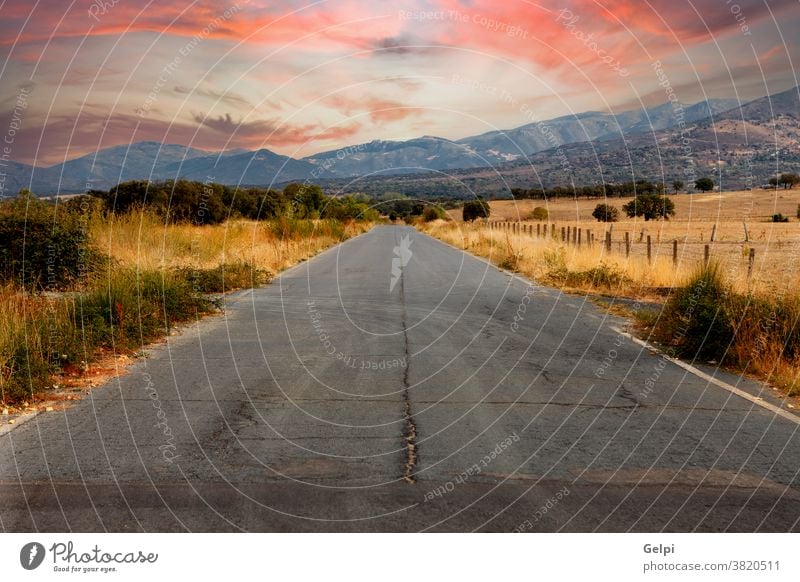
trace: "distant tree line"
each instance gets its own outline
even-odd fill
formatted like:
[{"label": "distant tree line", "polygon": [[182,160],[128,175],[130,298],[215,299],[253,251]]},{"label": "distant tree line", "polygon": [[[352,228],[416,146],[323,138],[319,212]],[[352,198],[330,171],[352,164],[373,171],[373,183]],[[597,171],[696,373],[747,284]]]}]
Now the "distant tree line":
[{"label": "distant tree line", "polygon": [[[646,180],[636,180],[617,184],[613,183],[572,187],[559,186],[551,188],[512,188],[511,192],[514,199],[538,199],[542,200],[560,198],[584,198],[588,199],[655,195],[660,197],[668,192],[663,183]],[[714,182],[711,178],[703,177],[695,181],[693,185],[698,190],[702,192],[713,190]],[[674,179],[671,183],[671,191],[676,194],[685,189],[684,181]]]},{"label": "distant tree line", "polygon": [[337,197],[326,196],[318,185],[303,183],[288,184],[282,191],[257,187],[235,187],[212,183],[206,183],[181,179],[158,182],[144,181],[132,181],[121,183],[107,191],[91,190],[88,195],[103,201],[106,212],[123,213],[145,209],[161,215],[170,223],[217,224],[229,218],[245,218],[257,220],[267,220],[283,217],[306,219],[325,218],[343,220],[375,220],[379,218],[378,212],[372,209],[368,197],[356,195]]},{"label": "distant tree line", "polygon": [[559,186],[547,189],[537,188],[528,189],[520,188],[511,188],[514,199],[541,199],[541,200],[567,197],[574,198],[582,197],[587,199],[613,197],[628,197],[638,194],[663,194],[665,189],[663,184],[642,180],[615,184],[603,184],[573,187],[567,187]]}]

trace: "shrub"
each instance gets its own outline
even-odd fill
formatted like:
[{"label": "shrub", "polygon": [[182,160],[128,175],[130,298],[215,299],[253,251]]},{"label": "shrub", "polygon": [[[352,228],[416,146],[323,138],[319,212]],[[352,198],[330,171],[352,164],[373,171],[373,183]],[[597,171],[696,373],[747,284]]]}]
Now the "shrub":
[{"label": "shrub", "polygon": [[427,205],[423,211],[422,216],[424,222],[431,222],[438,219],[445,219],[446,215],[445,211],[441,207],[432,205]]},{"label": "shrub", "polygon": [[789,218],[785,216],[780,213],[778,213],[771,216],[770,221],[774,223],[784,223],[789,222]]},{"label": "shrub", "polygon": [[260,286],[269,282],[272,276],[268,271],[256,267],[250,263],[242,262],[223,264],[213,268],[203,269],[188,267],[183,267],[176,269],[176,274],[188,281],[194,291],[200,293],[220,293],[233,290]]},{"label": "shrub", "polygon": [[17,199],[0,204],[0,279],[31,289],[63,289],[80,280],[102,262],[101,257],[89,242],[85,226],[78,215],[59,208],[55,205],[38,200],[24,190]]},{"label": "shrub", "polygon": [[549,214],[547,209],[543,207],[535,207],[530,215],[531,220],[543,221],[549,219]]},{"label": "shrub", "polygon": [[619,219],[619,211],[615,206],[603,203],[596,206],[591,215],[597,220],[601,222],[617,222]]},{"label": "shrub", "polygon": [[50,376],[61,367],[77,361],[84,355],[82,336],[74,324],[75,304],[71,297],[52,299],[40,296],[19,294],[13,286],[0,287],[0,399],[4,404],[25,400],[30,401],[34,394],[51,384]]},{"label": "shrub", "polygon": [[582,271],[572,271],[567,268],[563,260],[559,262],[553,262],[547,274],[548,278],[567,287],[592,287],[612,290],[617,289],[631,282],[631,280],[620,267],[609,263],[601,262],[598,266]]},{"label": "shrub", "polygon": [[76,326],[81,329],[91,344],[108,347],[116,346],[124,348],[136,347],[169,331],[173,323],[209,312],[213,309],[212,303],[193,289],[190,281],[179,273],[172,272],[144,271],[139,272],[124,269],[111,272],[108,276],[97,280],[86,293],[78,297],[79,301]]},{"label": "shrub", "polygon": [[478,218],[488,218],[490,215],[490,208],[487,202],[479,198],[472,201],[465,202],[463,208],[462,217],[465,222],[471,222]]},{"label": "shrub", "polygon": [[677,355],[705,359],[722,359],[734,336],[734,328],[731,315],[731,306],[721,270],[717,264],[711,263],[697,271],[685,286],[678,289],[668,301],[656,326],[656,337]]}]

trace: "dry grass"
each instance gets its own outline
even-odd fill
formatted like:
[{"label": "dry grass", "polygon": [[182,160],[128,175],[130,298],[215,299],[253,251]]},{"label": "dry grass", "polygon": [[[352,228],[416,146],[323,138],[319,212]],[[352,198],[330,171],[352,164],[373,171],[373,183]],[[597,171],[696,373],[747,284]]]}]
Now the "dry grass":
[{"label": "dry grass", "polygon": [[440,221],[436,221],[420,227],[426,232],[457,247],[486,258],[502,267],[535,279],[573,290],[582,290],[640,297],[646,296],[652,293],[653,288],[672,287],[682,285],[690,274],[688,270],[674,267],[671,257],[658,256],[649,264],[646,257],[632,254],[630,258],[614,251],[610,253],[600,244],[578,246],[564,243],[552,238],[539,238],[525,234],[514,234],[504,230],[488,228],[485,223],[468,224]]},{"label": "dry grass", "polygon": [[[491,202],[491,221],[521,221],[536,228],[537,221],[526,220],[535,206],[544,206],[548,209],[550,229],[554,224],[559,238],[561,227],[580,228],[585,240],[587,232],[592,232],[600,245],[607,227],[612,231],[612,252],[604,254],[598,249],[583,249],[578,254],[570,244],[565,250],[568,262],[585,265],[602,260],[611,262],[630,272],[634,280],[644,285],[668,286],[672,280],[680,281],[704,260],[704,247],[709,244],[710,258],[719,263],[726,275],[726,279],[738,292],[784,293],[786,288],[796,288],[800,283],[800,224],[795,217],[800,199],[800,189],[794,190],[765,190],[670,196],[676,207],[676,216],[668,221],[648,221],[625,218],[616,223],[604,224],[592,219],[591,212],[601,200],[557,200],[546,203],[540,200],[502,201]],[[653,268],[649,268],[646,259],[646,242],[648,235],[652,242]],[[768,220],[775,212],[791,218],[789,223],[773,223]],[[604,201],[621,209],[631,198],[614,198]],[[626,259],[624,246],[625,232],[631,239],[631,260]],[[672,266],[673,243],[678,240],[678,268]],[[520,242],[526,249],[540,246],[524,237]],[[751,273],[748,257],[751,249],[756,253]],[[450,215],[460,223],[459,211],[450,211]],[[712,230],[716,231],[714,243],[710,241]],[[743,222],[747,224],[748,236],[746,240]]]},{"label": "dry grass", "polygon": [[302,236],[297,236],[291,224],[286,231],[276,228],[276,223],[247,220],[233,220],[217,225],[166,224],[154,214],[131,213],[114,217],[108,221],[93,221],[90,235],[100,250],[113,258],[121,265],[144,270],[155,270],[188,267],[208,269],[227,263],[248,263],[259,269],[276,273],[313,256],[328,247],[370,229],[371,224],[353,222],[345,224],[325,220],[312,221]]}]

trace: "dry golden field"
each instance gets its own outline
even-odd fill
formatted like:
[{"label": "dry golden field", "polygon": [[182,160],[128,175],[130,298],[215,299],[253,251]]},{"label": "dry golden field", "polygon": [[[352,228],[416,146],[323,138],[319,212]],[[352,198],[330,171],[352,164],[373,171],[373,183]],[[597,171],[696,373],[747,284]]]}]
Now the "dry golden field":
[{"label": "dry golden field", "polygon": [[[520,222],[534,234],[516,234],[504,228],[487,229],[484,222],[466,226],[461,220],[460,209],[449,211],[457,223],[447,235],[448,241],[464,248],[458,238],[473,239],[480,231],[484,237],[499,238],[498,248],[510,245],[521,252],[521,270],[532,275],[540,275],[549,268],[543,261],[544,253],[561,252],[569,269],[588,269],[601,263],[612,264],[631,275],[635,283],[627,289],[631,295],[648,294],[648,287],[664,287],[677,285],[704,260],[705,246],[709,246],[710,257],[721,264],[728,280],[738,291],[749,290],[785,294],[800,285],[800,222],[796,217],[800,194],[798,190],[762,190],[670,196],[675,204],[676,216],[668,221],[649,221],[624,217],[615,223],[601,223],[592,218],[591,213],[600,200],[560,200],[545,202],[540,200],[492,201],[490,222]],[[561,227],[571,230],[581,229],[582,245],[561,243]],[[532,209],[543,205],[548,211],[549,219],[538,223],[529,219]],[[537,223],[541,230],[547,224],[549,234],[555,226],[555,239],[536,237]],[[789,223],[772,223],[770,219],[775,212],[789,217]],[[619,209],[631,198],[614,198],[605,201]],[[611,252],[603,244],[605,233],[610,230],[612,238]],[[476,251],[480,244],[476,239],[469,242],[475,252],[488,257],[488,250]],[[626,253],[624,241],[627,234],[631,241],[630,256]],[[647,236],[651,238],[651,261],[647,260]],[[586,244],[588,232],[595,237],[595,245]],[[677,265],[673,263],[674,240],[677,241]],[[441,236],[449,228],[439,224],[436,228]],[[754,253],[752,270],[749,263],[751,248]],[[716,226],[714,241],[710,237]]]},{"label": "dry golden field", "polygon": [[163,220],[152,214],[130,213],[114,217],[111,221],[95,220],[90,227],[91,238],[100,250],[126,267],[142,270],[153,269],[168,269],[179,267],[214,268],[226,263],[247,263],[274,274],[313,256],[326,248],[369,229],[372,225],[366,222],[342,224],[323,220],[289,223],[282,229],[280,221],[230,220],[218,225],[164,224]]}]

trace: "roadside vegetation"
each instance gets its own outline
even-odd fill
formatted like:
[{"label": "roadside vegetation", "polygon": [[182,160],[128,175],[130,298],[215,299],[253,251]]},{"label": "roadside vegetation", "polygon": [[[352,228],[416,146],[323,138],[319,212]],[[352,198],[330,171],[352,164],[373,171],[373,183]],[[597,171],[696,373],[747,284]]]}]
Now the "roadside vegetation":
[{"label": "roadside vegetation", "polygon": [[219,310],[221,293],[265,284],[280,271],[358,233],[366,231],[380,216],[367,202],[353,197],[329,198],[316,186],[296,183],[280,191],[256,189],[237,190],[214,184],[180,181],[153,184],[134,182],[56,203],[41,201],[25,190],[16,198],[0,202],[0,404],[4,407],[32,403],[48,388],[60,385],[65,379],[87,373],[94,363],[111,354],[131,354],[168,333],[176,325]]},{"label": "roadside vegetation", "polygon": [[691,361],[712,361],[738,371],[755,375],[787,390],[789,395],[800,395],[800,295],[794,290],[789,290],[783,295],[767,295],[755,292],[745,293],[734,292],[719,264],[711,263],[697,269],[685,284],[675,290],[659,313],[642,311],[637,314],[639,322],[653,340],[669,353]]}]

